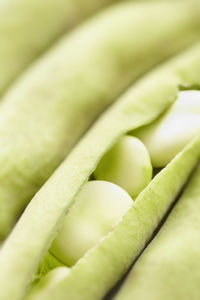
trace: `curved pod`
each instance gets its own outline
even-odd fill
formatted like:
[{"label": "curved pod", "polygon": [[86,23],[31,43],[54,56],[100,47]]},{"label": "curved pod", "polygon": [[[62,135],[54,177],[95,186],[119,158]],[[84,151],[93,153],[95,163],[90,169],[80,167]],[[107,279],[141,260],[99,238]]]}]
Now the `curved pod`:
[{"label": "curved pod", "polygon": [[[31,280],[40,262],[42,256],[44,256],[58,230],[58,225],[62,223],[66,210],[73,202],[74,198],[84,183],[94,170],[104,153],[109,150],[118,138],[125,133],[152,122],[176,99],[179,86],[200,86],[200,44],[196,47],[147,76],[131,89],[112,107],[104,114],[78,144],[40,191],[32,200],[14,229],[2,248],[0,259],[1,267],[0,271],[1,297],[5,300],[13,298],[22,299],[26,291],[27,282]],[[123,219],[98,247],[94,248],[75,265],[67,278],[54,289],[51,295],[56,299],[65,299],[67,293],[71,299],[87,299],[101,298],[121,277],[144,246],[166,211],[185,182],[198,160],[200,142],[198,138],[182,152],[154,179],[149,187],[136,199],[138,208],[130,209]],[[122,241],[121,234],[125,234],[127,238]],[[42,299],[49,299],[47,292]],[[9,286],[12,281],[12,290]],[[98,285],[93,284],[98,281]]]},{"label": "curved pod", "polygon": [[[156,2],[154,3],[137,3],[127,2],[111,8],[86,23],[71,34],[65,37],[43,57],[34,64],[4,97],[0,112],[0,238],[4,239],[31,198],[49,177],[96,118],[132,81],[156,64],[199,38],[200,25],[197,7],[191,2],[178,3]],[[172,14],[175,18],[168,18]],[[160,23],[159,33],[157,29]]]},{"label": "curved pod", "polygon": [[107,4],[114,2],[111,0],[98,1],[62,0],[48,0],[48,2],[39,0],[7,0],[5,1],[0,1],[0,85],[0,96],[3,93],[24,70],[27,66],[50,46],[58,38],[65,32],[93,12]]}]

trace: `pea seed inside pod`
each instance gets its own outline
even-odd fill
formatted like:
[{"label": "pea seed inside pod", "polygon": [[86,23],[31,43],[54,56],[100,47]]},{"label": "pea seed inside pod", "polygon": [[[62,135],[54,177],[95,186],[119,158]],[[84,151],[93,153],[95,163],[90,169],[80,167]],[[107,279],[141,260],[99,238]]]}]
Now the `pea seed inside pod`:
[{"label": "pea seed inside pod", "polygon": [[189,90],[187,91],[181,91],[176,102],[172,105],[170,109],[158,119],[151,124],[133,132],[145,145],[149,151],[151,157],[152,163],[154,167],[163,167],[167,165],[191,140],[200,134],[200,91],[194,90]]},{"label": "pea seed inside pod", "polygon": [[138,139],[134,137],[126,135],[120,138],[117,143],[113,146],[111,150],[107,152],[100,162],[96,169],[94,173],[95,178],[99,180],[106,180],[117,184],[126,190],[132,197],[136,197],[148,184],[152,177],[152,167],[150,157],[148,152],[143,143]]},{"label": "pea seed inside pod", "polygon": [[90,181],[84,185],[78,195],[74,204],[66,216],[64,223],[61,229],[53,243],[50,252],[57,257],[57,258],[68,266],[71,266],[77,262],[87,251],[93,247],[111,230],[113,226],[117,224],[133,203],[132,199],[128,194],[128,193],[118,186],[112,183],[104,181]]}]

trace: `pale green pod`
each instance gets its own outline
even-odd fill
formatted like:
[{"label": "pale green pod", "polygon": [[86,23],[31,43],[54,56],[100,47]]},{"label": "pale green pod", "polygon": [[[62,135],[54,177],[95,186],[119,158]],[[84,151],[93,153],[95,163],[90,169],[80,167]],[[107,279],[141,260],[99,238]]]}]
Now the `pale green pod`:
[{"label": "pale green pod", "polygon": [[[116,142],[123,134],[152,122],[171,105],[178,95],[178,86],[200,86],[200,44],[190,50],[167,63],[145,77],[120,98],[94,125],[81,140],[56,171],[35,196],[26,209],[2,248],[0,258],[0,299],[7,300],[13,299],[18,300],[25,298],[29,283],[34,279],[34,275],[37,271],[41,260],[46,253],[64,220],[65,215],[82,186],[93,172],[103,156]],[[43,293],[42,300],[50,299],[50,295],[54,300],[73,299],[89,300],[102,298],[127,270],[146,244],[166,212],[188,179],[199,158],[200,139],[198,138],[176,156],[174,160],[155,177],[147,188],[140,194],[122,220],[102,241],[79,260],[71,270],[67,278],[60,283],[51,293]],[[40,300],[38,294],[36,299]]]},{"label": "pale green pod", "polygon": [[175,156],[179,152],[196,136],[200,133],[200,91],[181,91],[177,100],[168,111],[157,120],[151,124],[133,132],[133,135],[136,135],[145,145],[149,151],[154,168],[155,167],[163,167],[169,163]]},{"label": "pale green pod", "polygon": [[50,293],[49,289],[44,289],[40,290],[40,286],[36,285],[25,300],[47,300],[51,297],[55,300],[63,300],[67,299],[85,300],[102,299],[108,291],[123,275],[130,265],[136,258],[150,237],[176,196],[178,195],[183,184],[187,180],[190,173],[198,162],[200,149],[200,136],[182,152],[158,175],[153,179],[149,186],[136,199],[135,203],[125,215],[120,223],[118,223],[112,231],[102,239],[101,243],[92,249],[73,266],[68,277],[59,282]]},{"label": "pale green pod", "polygon": [[27,66],[51,45],[65,32],[81,21],[91,13],[108,4],[113,2],[113,0],[105,0],[101,1],[95,0],[91,1],[79,0],[50,0],[46,1],[36,0],[1,0],[0,3],[0,84],[0,96],[8,87]]},{"label": "pale green pod", "polygon": [[148,151],[142,142],[138,139],[134,137],[128,136],[122,136],[112,148],[111,150],[107,152],[98,165],[94,173],[95,178],[99,180],[106,180],[117,184],[126,190],[133,198],[137,196],[148,184],[152,178],[152,167],[150,157]]},{"label": "pale green pod", "polygon": [[128,193],[115,184],[109,182],[96,180],[97,181],[90,181],[84,185],[77,196],[74,204],[66,216],[65,221],[50,249],[50,252],[67,266],[72,266],[90,249],[100,242],[103,237],[107,235],[110,230],[116,225],[131,206],[133,202],[132,198],[128,194]]},{"label": "pale green pod", "polygon": [[118,300],[128,300],[132,299],[149,300],[186,300],[190,299],[195,300],[199,300],[200,290],[200,250],[199,252],[200,238],[200,167],[198,167],[193,176],[186,189],[169,215],[166,221],[155,238],[150,244],[136,263],[131,270],[117,294],[113,299]]},{"label": "pale green pod", "polygon": [[199,38],[200,22],[198,9],[193,2],[183,3],[178,2],[174,3],[157,2],[139,3],[126,2],[109,9],[89,21],[72,33],[65,37],[25,73],[21,79],[12,87],[4,98],[0,111],[0,240],[5,237],[29,201],[49,177],[100,113],[133,81],[156,64],[190,44]]}]

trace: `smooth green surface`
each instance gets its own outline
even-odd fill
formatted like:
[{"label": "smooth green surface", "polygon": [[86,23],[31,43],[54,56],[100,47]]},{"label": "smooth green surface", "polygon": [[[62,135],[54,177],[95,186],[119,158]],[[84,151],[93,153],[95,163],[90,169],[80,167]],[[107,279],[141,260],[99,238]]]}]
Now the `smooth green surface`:
[{"label": "smooth green surface", "polygon": [[114,1],[112,0],[105,0],[101,1],[95,0],[47,0],[1,0],[0,3],[0,83],[0,96],[6,89],[29,64],[59,37],[65,32],[91,13],[104,6]]},{"label": "smooth green surface", "polygon": [[[76,195],[89,176],[93,172],[104,153],[109,150],[118,138],[126,132],[153,121],[160,114],[174,101],[178,93],[178,85],[189,86],[200,85],[200,44],[194,48],[142,79],[104,114],[84,137],[31,201],[1,250],[0,261],[0,300],[17,300],[22,299],[26,292],[29,282],[33,279],[41,260],[47,251],[59,228],[64,220],[64,216],[67,210],[73,202]],[[164,193],[168,192],[156,209],[157,216],[155,216],[153,197],[154,193],[148,188],[150,195],[143,201],[137,203],[144,203],[138,216],[140,221],[134,238],[139,239],[137,244],[131,239],[127,241],[114,234],[114,246],[108,242],[108,247],[99,248],[97,256],[91,256],[91,268],[87,266],[87,260],[80,261],[81,271],[79,276],[83,276],[83,281],[78,281],[79,285],[83,282],[82,289],[76,288],[76,276],[71,278],[73,282],[72,291],[83,292],[83,297],[91,289],[91,295],[101,295],[108,291],[132,262],[134,251],[129,245],[132,240],[136,248],[135,255],[137,255],[149,237],[176,193],[187,178],[188,174],[196,163],[198,143],[193,149],[189,148],[184,155],[178,157],[178,168],[172,163],[168,176],[170,181],[163,185]],[[95,283],[98,276],[100,285],[91,284],[89,274],[94,276]],[[126,242],[124,246],[127,250],[127,256],[121,249],[122,242]],[[146,224],[146,210],[150,215]],[[176,168],[177,176],[171,176]],[[141,235],[138,235],[138,228],[142,229]],[[79,267],[73,268],[79,273]],[[151,210],[147,209],[149,201]],[[170,193],[172,183],[174,189]],[[58,291],[64,293],[64,288]],[[155,188],[159,195],[159,189]],[[144,226],[140,226],[144,221]],[[138,221],[134,219],[133,223]],[[109,278],[105,277],[107,273]]]},{"label": "smooth green surface", "polygon": [[151,124],[144,127],[133,132],[133,135],[136,135],[145,145],[149,151],[151,157],[152,163],[154,167],[163,167],[167,165],[175,156],[179,152],[196,136],[200,133],[200,90],[191,90],[187,91],[181,91],[177,100],[160,118]]},{"label": "smooth green surface", "polygon": [[186,300],[190,299],[195,300],[199,300],[200,290],[200,252],[199,250],[200,240],[200,168],[199,166],[186,189],[159,232],[155,238],[147,248],[131,271],[118,293],[114,299],[119,300],[128,300],[132,299],[149,300]]},{"label": "smooth green surface", "polygon": [[121,137],[113,147],[104,156],[98,165],[94,173],[94,178],[100,180],[104,180],[115,183],[120,186],[124,189],[134,198],[148,185],[152,178],[152,167],[150,157],[148,151],[142,142],[137,138],[130,136],[126,135]]},{"label": "smooth green surface", "polygon": [[200,32],[200,23],[199,12],[193,2],[185,3],[136,3],[128,2],[116,6],[97,16],[65,38],[31,68],[13,87],[6,96],[0,110],[0,234],[0,239],[5,237],[28,202],[49,177],[79,139],[101,112],[134,80],[157,63],[198,39]]},{"label": "smooth green surface", "polygon": [[61,229],[53,242],[49,251],[67,266],[73,266],[79,259],[99,242],[103,238],[108,234],[128,210],[132,205],[133,201],[129,194],[123,189],[117,185],[107,181],[94,180],[86,183],[82,188],[78,194],[73,205],[67,214]]}]

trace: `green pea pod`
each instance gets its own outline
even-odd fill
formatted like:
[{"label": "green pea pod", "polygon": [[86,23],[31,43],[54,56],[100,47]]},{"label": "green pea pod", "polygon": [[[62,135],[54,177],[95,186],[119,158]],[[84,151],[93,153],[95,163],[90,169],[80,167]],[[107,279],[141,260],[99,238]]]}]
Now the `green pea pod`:
[{"label": "green pea pod", "polygon": [[199,212],[200,206],[200,169],[199,166],[195,173],[185,191],[172,211],[160,231],[155,238],[147,248],[131,271],[118,293],[114,298],[117,300],[141,299],[158,300],[162,299],[179,300],[185,300],[189,299],[198,300],[200,293],[200,273],[199,269],[200,265],[200,254],[199,250],[200,240],[200,216]]},{"label": "green pea pod", "polygon": [[113,0],[96,1],[74,0],[48,0],[48,2],[39,0],[8,0],[4,1],[0,1],[0,85],[0,96],[6,89],[33,60],[43,52],[64,32],[69,29],[93,12],[109,3],[113,2]]},{"label": "green pea pod", "polygon": [[[67,299],[84,300],[102,299],[109,290],[122,276],[127,270],[132,262],[138,255],[151,235],[169,206],[171,204],[185,182],[191,170],[197,162],[200,150],[200,138],[199,138],[186,149],[153,180],[149,186],[138,198],[136,202],[122,220],[109,235],[94,248],[89,251],[71,270],[63,280],[59,281],[57,285],[52,288],[40,289],[40,284],[35,288],[25,300],[46,300],[50,298],[54,300],[63,300]],[[126,297],[125,299],[135,299]],[[156,299],[165,299],[159,297]],[[180,176],[183,171],[184,175]],[[194,160],[190,157],[193,156]],[[185,160],[188,162],[183,162]]]},{"label": "green pea pod", "polygon": [[[8,233],[28,202],[66,156],[74,145],[97,117],[128,85],[151,67],[199,38],[200,24],[198,7],[193,2],[187,3],[158,3],[136,3],[128,2],[113,7],[91,20],[61,41],[47,54],[27,71],[24,75],[6,95],[0,109],[0,233],[0,238],[3,239]],[[168,17],[174,15],[173,19]]]},{"label": "green pea pod", "polygon": [[[176,98],[180,86],[191,87],[200,86],[200,44],[193,49],[156,70],[139,82],[108,110],[87,133],[38,193],[34,197],[5,243],[1,251],[0,262],[0,299],[7,300],[18,300],[23,298],[27,290],[28,284],[33,279],[42,258],[48,249],[64,219],[65,213],[72,204],[77,193],[93,171],[104,154],[116,141],[123,134],[151,122],[161,114]],[[101,299],[105,294],[119,279],[126,271],[134,259],[142,249],[154,230],[180,190],[187,180],[189,175],[197,163],[199,156],[200,140],[198,137],[193,143],[186,147],[152,182],[138,197],[135,204],[124,217],[121,223],[95,247],[84,256],[71,270],[68,277],[55,288],[50,294],[53,300],[69,299]],[[43,300],[50,298],[48,292],[42,296]]]}]

